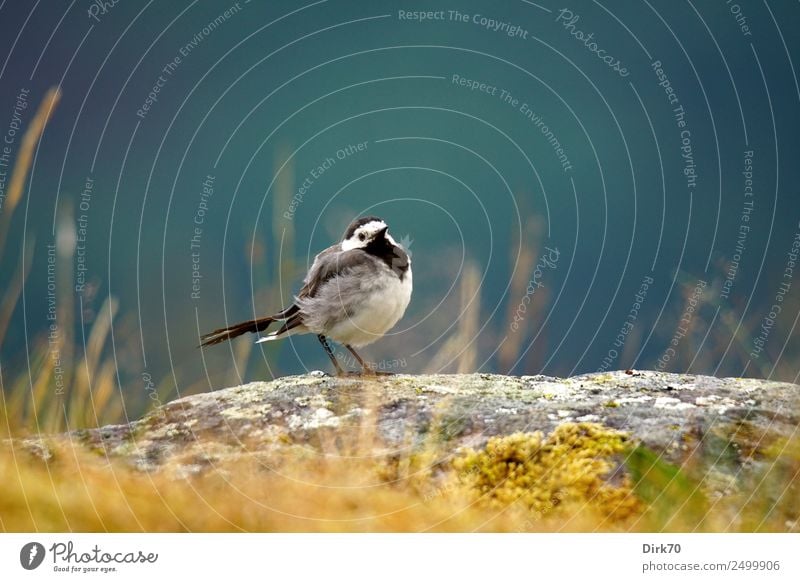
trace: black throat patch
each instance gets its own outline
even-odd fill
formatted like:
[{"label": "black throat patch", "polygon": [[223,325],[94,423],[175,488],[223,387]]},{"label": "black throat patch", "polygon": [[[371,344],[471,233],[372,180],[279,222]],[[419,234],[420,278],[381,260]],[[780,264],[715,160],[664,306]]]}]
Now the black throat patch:
[{"label": "black throat patch", "polygon": [[380,259],[391,269],[396,273],[402,282],[409,268],[409,262],[407,253],[400,247],[391,244],[385,237],[381,237],[371,242],[363,249],[368,253]]}]

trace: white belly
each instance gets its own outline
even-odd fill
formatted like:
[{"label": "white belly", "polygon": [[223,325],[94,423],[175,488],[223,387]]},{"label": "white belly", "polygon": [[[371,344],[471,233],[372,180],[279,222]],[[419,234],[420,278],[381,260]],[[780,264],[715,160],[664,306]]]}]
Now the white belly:
[{"label": "white belly", "polygon": [[389,278],[386,284],[375,289],[349,318],[338,323],[329,330],[327,335],[337,342],[357,347],[363,346],[373,342],[380,338],[398,322],[403,315],[410,301],[412,290],[412,275],[410,267],[402,281],[396,277]]}]

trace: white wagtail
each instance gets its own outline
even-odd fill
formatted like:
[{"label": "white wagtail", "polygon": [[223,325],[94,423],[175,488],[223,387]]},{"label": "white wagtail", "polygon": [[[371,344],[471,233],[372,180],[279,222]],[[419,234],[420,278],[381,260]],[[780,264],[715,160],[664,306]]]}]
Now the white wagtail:
[{"label": "white wagtail", "polygon": [[304,284],[291,306],[274,315],[240,323],[201,336],[201,347],[218,344],[248,332],[258,333],[267,329],[273,322],[284,321],[280,328],[259,339],[256,343],[270,341],[297,334],[315,333],[340,376],[344,374],[327,341],[328,337],[344,345],[355,357],[366,374],[371,371],[353,348],[367,345],[380,338],[399,321],[406,309],[412,293],[412,275],[410,258],[404,249],[389,235],[386,223],[380,218],[369,216],[355,219],[345,231],[342,241],[317,254],[304,280]]}]

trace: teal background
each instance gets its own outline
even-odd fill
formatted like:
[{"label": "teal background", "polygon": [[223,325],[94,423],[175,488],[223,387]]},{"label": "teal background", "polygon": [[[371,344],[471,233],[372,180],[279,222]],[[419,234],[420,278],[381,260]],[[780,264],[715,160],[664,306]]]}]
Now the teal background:
[{"label": "teal background", "polygon": [[[5,381],[34,367],[31,354],[47,335],[47,243],[60,246],[60,309],[70,302],[76,317],[58,323],[76,345],[72,369],[80,366],[84,346],[109,297],[119,303],[101,353],[115,366],[115,380],[131,415],[148,403],[142,375],[155,379],[163,398],[255,379],[331,367],[314,338],[304,337],[244,353],[247,339],[201,352],[195,348],[200,332],[278,310],[295,293],[314,254],[337,240],[351,218],[367,212],[385,217],[395,238],[412,241],[415,292],[409,309],[393,335],[364,350],[372,360],[405,359],[401,372],[455,371],[464,349],[475,355],[474,368],[487,372],[564,375],[630,367],[655,368],[668,349],[698,280],[708,285],[667,370],[729,376],[758,376],[796,380],[799,282],[784,274],[800,218],[798,182],[800,92],[793,64],[800,60],[798,3],[740,2],[750,34],[744,34],[727,2],[449,2],[245,2],[192,49],[167,79],[144,119],[137,115],[163,68],[233,2],[118,2],[92,20],[88,2],[3,2],[0,7],[0,132],[6,133],[19,89],[31,89],[26,124],[48,87],[61,86],[62,98],[41,141],[22,202],[14,215],[0,275],[4,288],[27,256],[32,266],[0,354]],[[569,157],[572,169],[565,172],[546,137],[516,108],[501,98],[455,85],[454,73],[505,90],[540,114]],[[686,113],[697,174],[697,188],[687,189],[680,135],[670,104],[650,65],[659,59]],[[471,22],[399,20],[398,11],[424,9],[484,15],[526,29],[528,38],[511,37]],[[753,150],[754,203],[744,246],[729,297],[720,296],[742,223],[744,151]],[[627,78],[612,71],[556,20],[565,6],[580,17],[574,28],[593,34],[598,46],[625,63]],[[87,215],[87,281],[85,292],[74,292],[70,235],[82,213]],[[192,299],[192,237],[204,179],[215,176],[198,249],[201,293]],[[313,181],[291,219],[285,217],[290,201],[311,171],[346,145],[365,142],[366,149],[336,162]],[[544,246],[559,249],[557,265],[546,268],[515,332],[510,324],[526,290]],[[626,341],[609,365],[603,365],[646,277],[654,278]],[[475,330],[462,322],[465,269],[473,264],[479,276]],[[792,283],[761,353],[753,357],[753,347],[782,283]],[[463,323],[475,342],[447,354],[446,345]],[[95,185],[88,212],[80,211],[80,194],[87,176]]]}]

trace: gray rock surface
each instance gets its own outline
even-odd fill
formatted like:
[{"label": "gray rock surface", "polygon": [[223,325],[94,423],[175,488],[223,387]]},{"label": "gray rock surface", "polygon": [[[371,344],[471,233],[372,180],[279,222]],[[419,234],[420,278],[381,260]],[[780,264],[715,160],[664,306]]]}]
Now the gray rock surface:
[{"label": "gray rock surface", "polygon": [[319,372],[244,385],[186,397],[170,402],[132,423],[70,433],[96,451],[126,459],[141,470],[156,470],[165,465],[194,474],[226,457],[295,447],[321,449],[333,439],[355,439],[366,426],[372,427],[375,454],[388,454],[432,442],[443,443],[450,452],[463,446],[480,447],[492,436],[531,431],[549,432],[563,422],[595,422],[628,432],[637,440],[674,461],[682,461],[698,443],[720,442],[752,453],[752,447],[796,434],[800,420],[800,386],[763,380],[682,375],[648,371],[623,371],[578,376],[567,379],[539,376],[512,377],[486,374],[454,375],[405,375],[371,378],[333,378]]}]

